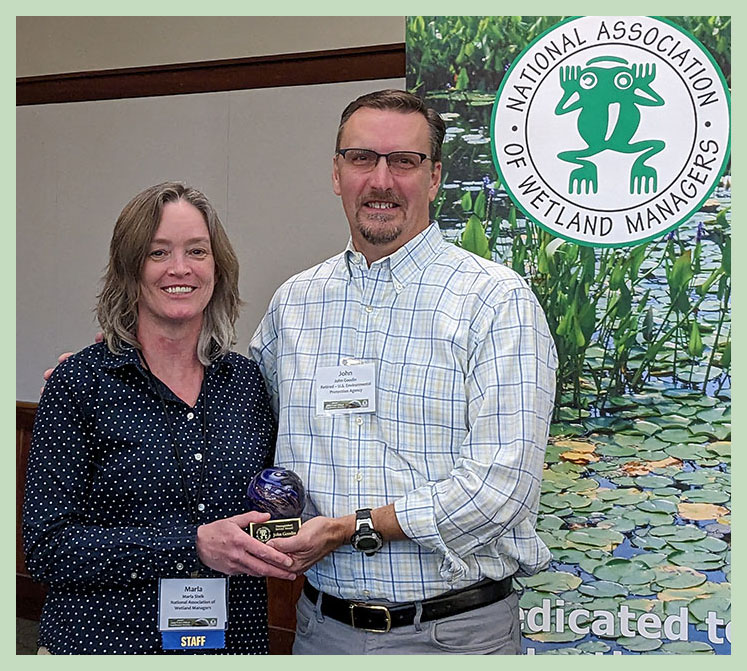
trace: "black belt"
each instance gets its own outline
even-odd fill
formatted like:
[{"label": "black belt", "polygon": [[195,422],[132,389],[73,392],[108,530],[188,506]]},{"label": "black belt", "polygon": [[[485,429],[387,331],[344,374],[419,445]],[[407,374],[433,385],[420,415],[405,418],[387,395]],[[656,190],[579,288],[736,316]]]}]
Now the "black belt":
[{"label": "black belt", "polygon": [[[359,629],[377,632],[388,632],[391,628],[413,624],[416,613],[416,603],[382,604],[345,600],[322,592],[321,614]],[[497,581],[486,579],[464,589],[450,592],[422,601],[422,614],[420,620],[424,622],[459,614],[497,602],[509,596],[513,591],[512,577],[507,577]],[[306,580],[302,591],[315,604],[320,592]]]}]

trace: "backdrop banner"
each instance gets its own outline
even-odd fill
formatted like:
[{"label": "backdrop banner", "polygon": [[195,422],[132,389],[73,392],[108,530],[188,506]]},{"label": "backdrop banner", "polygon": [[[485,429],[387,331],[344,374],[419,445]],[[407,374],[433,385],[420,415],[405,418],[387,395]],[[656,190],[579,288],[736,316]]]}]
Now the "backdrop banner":
[{"label": "backdrop banner", "polygon": [[445,237],[455,244],[513,268],[527,280],[545,310],[559,355],[557,398],[545,466],[537,528],[554,557],[547,571],[520,580],[523,649],[526,654],[731,654],[731,226],[730,129],[731,17],[650,17],[413,16],[407,19],[407,87],[440,113],[448,125],[443,154],[443,183],[433,211]]}]

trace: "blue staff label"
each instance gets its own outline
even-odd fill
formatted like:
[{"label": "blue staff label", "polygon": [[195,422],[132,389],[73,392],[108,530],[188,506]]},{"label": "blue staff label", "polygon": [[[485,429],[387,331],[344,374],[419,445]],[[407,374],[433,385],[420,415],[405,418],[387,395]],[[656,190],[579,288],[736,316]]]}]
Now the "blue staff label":
[{"label": "blue staff label", "polygon": [[162,633],[163,649],[180,649],[221,648],[225,646],[225,631],[227,624],[227,580],[223,578],[201,578],[197,579],[160,579],[159,584],[159,628]]}]

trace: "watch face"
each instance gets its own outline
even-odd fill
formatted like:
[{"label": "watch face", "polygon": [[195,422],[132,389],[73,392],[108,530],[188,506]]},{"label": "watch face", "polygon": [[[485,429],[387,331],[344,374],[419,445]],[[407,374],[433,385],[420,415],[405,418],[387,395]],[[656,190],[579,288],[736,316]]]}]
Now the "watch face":
[{"label": "watch face", "polygon": [[359,537],[356,544],[359,551],[369,551],[373,550],[378,549],[379,545],[378,539],[372,536],[366,536],[362,537]]}]

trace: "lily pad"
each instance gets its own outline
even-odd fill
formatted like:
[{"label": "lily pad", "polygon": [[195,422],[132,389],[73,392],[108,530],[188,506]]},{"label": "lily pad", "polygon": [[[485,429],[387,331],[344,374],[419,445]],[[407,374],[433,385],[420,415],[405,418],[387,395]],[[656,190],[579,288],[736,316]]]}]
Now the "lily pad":
[{"label": "lily pad", "polygon": [[636,561],[622,558],[614,558],[604,564],[599,566],[594,572],[594,576],[600,580],[618,583],[625,586],[649,584],[656,576],[655,571]]},{"label": "lily pad", "polygon": [[699,521],[718,519],[725,516],[730,512],[727,508],[713,504],[701,503],[680,503],[678,507],[679,515],[685,519]]},{"label": "lily pad", "polygon": [[698,570],[710,571],[717,570],[725,564],[724,559],[719,555],[703,551],[681,551],[677,550],[668,555],[669,561],[678,566],[686,566]]},{"label": "lily pad", "polygon": [[644,501],[638,504],[637,508],[645,512],[662,513],[674,514],[677,510],[676,504],[666,499],[653,499]]},{"label": "lily pad", "polygon": [[552,548],[552,553],[554,560],[562,564],[579,564],[586,556],[584,551],[572,548]]},{"label": "lily pad", "polygon": [[673,525],[650,530],[650,535],[662,538],[666,540],[680,541],[697,540],[704,538],[707,535],[705,531],[693,525]]},{"label": "lily pad", "polygon": [[644,488],[653,489],[666,486],[673,482],[672,478],[656,475],[644,475],[636,478],[635,482],[637,487]]},{"label": "lily pad", "polygon": [[667,454],[673,457],[684,460],[694,460],[705,457],[707,454],[707,445],[702,443],[690,443],[679,444],[668,446],[665,450]]},{"label": "lily pad", "polygon": [[588,546],[600,548],[611,548],[616,546],[624,541],[624,537],[621,533],[611,530],[596,528],[588,528],[568,532],[566,537],[569,543],[575,545]]},{"label": "lily pad", "polygon": [[720,423],[725,421],[727,422],[731,421],[731,414],[729,408],[717,407],[707,409],[697,412],[698,419],[704,422],[709,422]]},{"label": "lily pad", "polygon": [[537,523],[537,529],[560,529],[564,525],[564,521],[560,518],[556,516],[552,515],[544,515],[539,517]]},{"label": "lily pad", "polygon": [[597,497],[603,500],[612,502],[618,505],[634,505],[648,498],[648,494],[635,488],[601,489],[597,490]]},{"label": "lily pad", "polygon": [[602,641],[588,641],[578,645],[575,649],[587,654],[602,654],[607,652],[611,649],[609,645]]},{"label": "lily pad", "polygon": [[683,589],[695,587],[704,584],[706,580],[706,576],[692,568],[685,566],[666,565],[658,567],[654,569],[656,574],[655,582],[661,587],[665,589]]},{"label": "lily pad", "polygon": [[714,424],[702,422],[702,423],[693,424],[690,428],[691,433],[696,437],[703,436],[717,440],[724,440],[731,436],[731,423],[718,424]]},{"label": "lily pad", "polygon": [[706,444],[705,447],[708,452],[712,452],[720,457],[731,457],[731,440],[720,440],[715,442]]},{"label": "lily pad", "polygon": [[712,536],[708,536],[700,540],[682,542],[670,542],[671,547],[684,551],[706,551],[714,553],[719,553],[727,550],[729,546],[727,542],[721,539]]},{"label": "lily pad", "polygon": [[579,577],[566,572],[544,571],[533,576],[525,578],[521,578],[520,582],[526,587],[545,592],[559,593],[567,590],[576,589],[581,585],[582,581]]},{"label": "lily pad", "polygon": [[563,633],[553,632],[523,633],[524,637],[534,641],[546,643],[567,643],[583,639],[586,635],[573,633],[570,629],[566,629]]},{"label": "lily pad", "polygon": [[[671,444],[667,441],[662,439],[658,436],[649,436],[640,445],[641,450],[649,453],[662,452],[666,455],[665,449]],[[661,458],[663,457],[651,457],[651,459]],[[679,431],[679,429],[673,429],[673,431]]]},{"label": "lily pad", "polygon": [[568,489],[569,491],[577,493],[589,493],[599,488],[599,483],[595,480],[591,478],[583,478],[575,481]]},{"label": "lily pad", "polygon": [[680,490],[675,487],[666,487],[658,489],[652,490],[652,495],[658,500],[672,500],[670,499],[678,500],[680,494]]},{"label": "lily pad", "polygon": [[590,505],[591,499],[575,493],[561,493],[557,494],[550,494],[543,497],[543,504],[552,508],[561,509],[566,507],[570,507],[575,510]]},{"label": "lily pad", "polygon": [[693,435],[688,429],[665,429],[656,436],[661,440],[673,444],[677,444],[692,441]]},{"label": "lily pad", "polygon": [[636,547],[648,551],[654,551],[666,548],[668,545],[665,540],[651,536],[646,533],[641,534],[635,534],[631,539],[631,544]]},{"label": "lily pad", "polygon": [[603,529],[611,529],[624,534],[628,533],[634,529],[637,525],[636,521],[631,519],[628,517],[610,517],[610,518],[602,520],[597,523],[596,528]]},{"label": "lily pad", "polygon": [[723,474],[717,471],[709,469],[703,469],[695,471],[685,472],[675,475],[675,480],[691,485],[704,485],[716,483]]},{"label": "lily pad", "polygon": [[662,391],[662,395],[671,398],[683,399],[690,398],[696,398],[701,395],[697,390],[693,390],[680,388],[676,387],[670,387]]},{"label": "lily pad", "polygon": [[627,588],[618,583],[609,581],[600,580],[583,584],[578,587],[578,591],[589,596],[600,597],[623,597],[627,596],[629,592]]},{"label": "lily pad", "polygon": [[700,641],[674,641],[662,645],[660,651],[665,654],[715,654],[714,649],[707,643]]},{"label": "lily pad", "polygon": [[717,617],[723,621],[731,621],[731,599],[726,596],[715,596],[694,600],[690,603],[689,612],[694,618],[702,622],[706,620],[710,611],[716,613]]},{"label": "lily pad", "polygon": [[550,430],[550,436],[554,437],[559,436],[567,437],[568,436],[578,436],[583,434],[587,431],[584,427],[578,424],[574,424],[567,422],[556,422],[551,425]]},{"label": "lily pad", "polygon": [[730,494],[721,490],[704,488],[699,488],[697,489],[690,489],[683,493],[683,497],[687,502],[698,503],[722,504],[730,501]]},{"label": "lily pad", "polygon": [[649,652],[659,649],[662,645],[662,641],[659,639],[653,639],[645,638],[642,636],[637,636],[633,637],[621,637],[617,639],[617,643],[626,649],[632,652],[640,652],[638,653]]},{"label": "lily pad", "polygon": [[[656,433],[661,430],[661,426],[656,423],[650,421],[644,420],[639,420],[634,422],[633,427],[634,431],[648,436],[652,435]],[[634,433],[632,430],[630,433]]]}]

